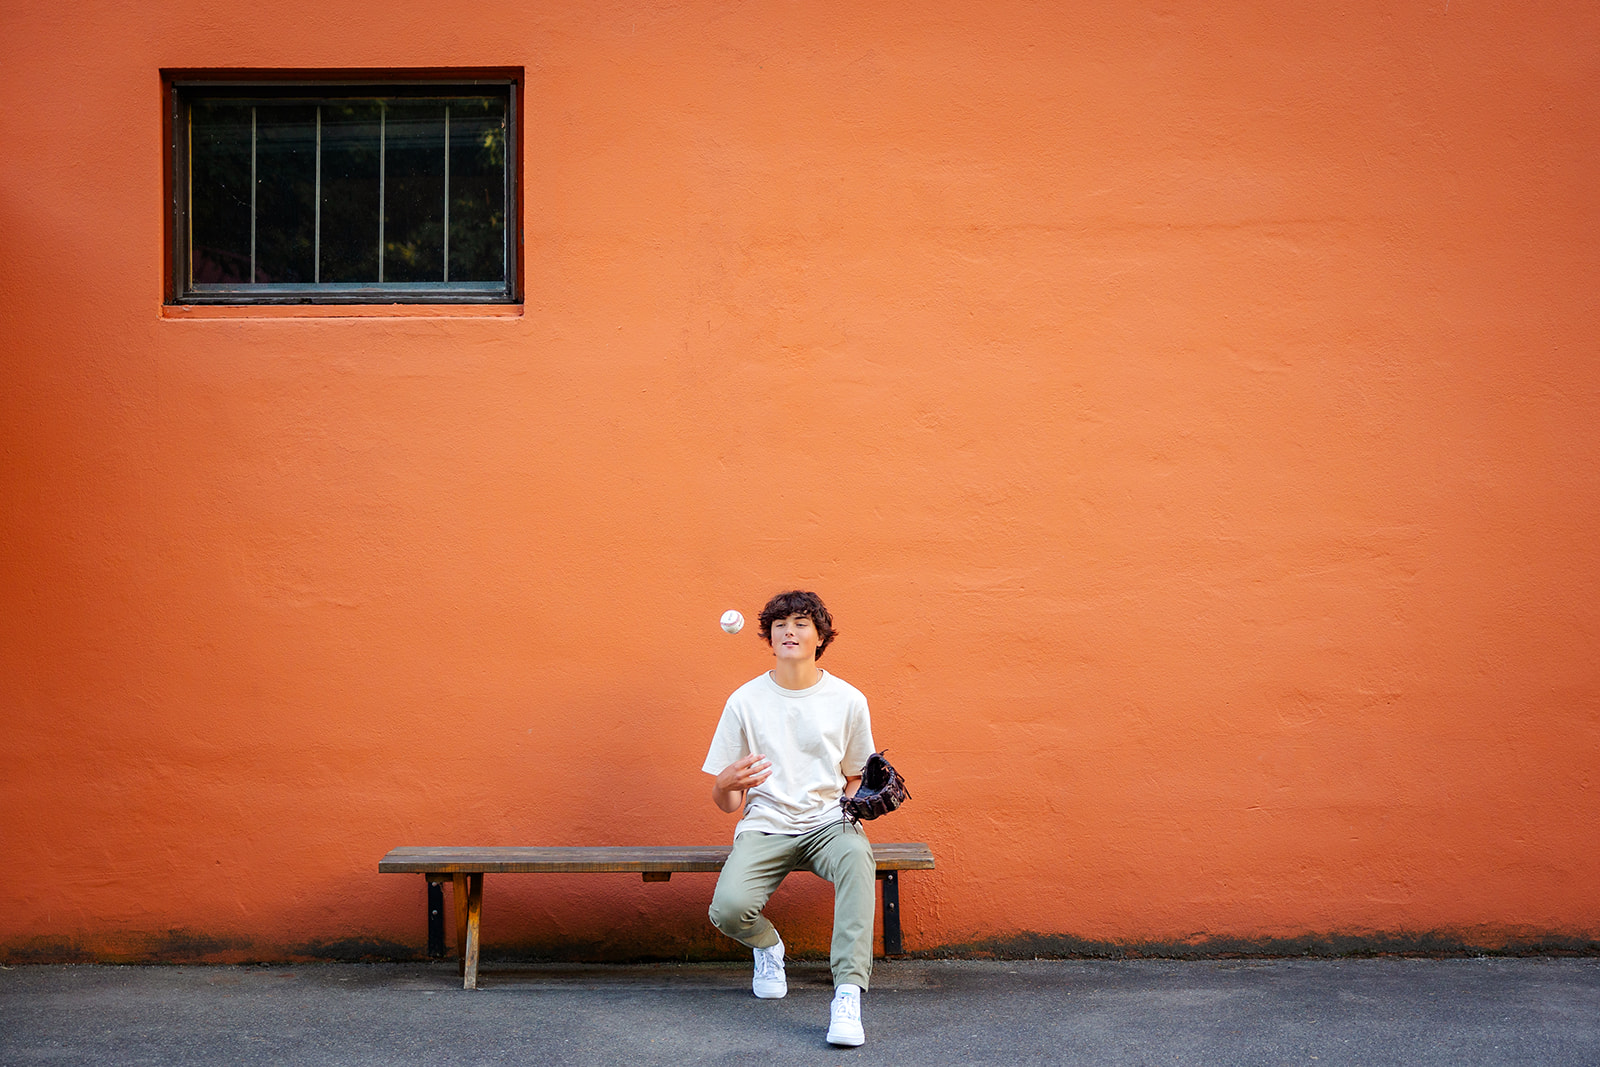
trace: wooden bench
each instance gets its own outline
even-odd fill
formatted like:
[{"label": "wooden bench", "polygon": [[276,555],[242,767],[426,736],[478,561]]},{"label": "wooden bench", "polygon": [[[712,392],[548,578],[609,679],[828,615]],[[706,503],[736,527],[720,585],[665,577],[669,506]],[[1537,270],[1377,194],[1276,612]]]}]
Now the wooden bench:
[{"label": "wooden bench", "polygon": [[[477,989],[483,878],[486,873],[640,873],[646,882],[666,882],[673,873],[719,873],[730,852],[729,846],[703,847],[399,847],[380,860],[379,873],[419,873],[425,875],[428,897],[428,950],[431,958],[444,956],[443,883],[453,884],[458,962],[465,989]],[[898,877],[900,870],[934,869],[932,850],[924,843],[873,844],[882,894],[884,954],[899,955],[902,949]]]}]

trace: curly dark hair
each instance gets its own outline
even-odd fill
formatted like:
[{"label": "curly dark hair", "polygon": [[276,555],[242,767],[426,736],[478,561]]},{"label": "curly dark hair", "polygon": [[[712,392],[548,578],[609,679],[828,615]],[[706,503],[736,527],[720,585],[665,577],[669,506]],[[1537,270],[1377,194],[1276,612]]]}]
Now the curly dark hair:
[{"label": "curly dark hair", "polygon": [[778,594],[769,600],[759,615],[759,635],[771,646],[771,624],[795,614],[810,617],[822,638],[816,653],[816,659],[820,660],[825,650],[837,635],[831,615],[818,594],[807,591],[794,590]]}]

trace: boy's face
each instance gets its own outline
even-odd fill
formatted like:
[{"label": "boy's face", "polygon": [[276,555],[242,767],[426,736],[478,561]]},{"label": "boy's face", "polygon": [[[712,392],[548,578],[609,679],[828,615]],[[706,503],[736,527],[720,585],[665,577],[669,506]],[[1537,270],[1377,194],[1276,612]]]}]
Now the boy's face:
[{"label": "boy's face", "polygon": [[771,643],[775,656],[780,660],[792,660],[802,662],[814,662],[822,637],[809,615],[796,614],[780,620],[774,620],[771,625]]}]

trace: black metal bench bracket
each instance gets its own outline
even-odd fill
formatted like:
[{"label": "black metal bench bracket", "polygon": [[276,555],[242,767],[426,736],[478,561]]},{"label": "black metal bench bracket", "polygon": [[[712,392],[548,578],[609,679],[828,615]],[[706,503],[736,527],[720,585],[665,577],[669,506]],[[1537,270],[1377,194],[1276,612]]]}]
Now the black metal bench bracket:
[{"label": "black metal bench bracket", "polygon": [[878,877],[882,884],[883,940],[884,952],[885,956],[897,956],[903,953],[898,870],[878,871]]},{"label": "black metal bench bracket", "polygon": [[445,933],[443,893],[443,885],[429,877],[427,881],[428,938],[428,955],[430,959],[442,958],[445,953]]}]

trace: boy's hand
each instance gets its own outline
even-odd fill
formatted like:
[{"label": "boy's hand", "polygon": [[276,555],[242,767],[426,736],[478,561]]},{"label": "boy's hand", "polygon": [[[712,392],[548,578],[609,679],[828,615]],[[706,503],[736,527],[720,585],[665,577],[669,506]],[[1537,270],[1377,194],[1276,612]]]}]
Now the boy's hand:
[{"label": "boy's hand", "polygon": [[766,781],[772,773],[771,761],[764,755],[757,752],[730,763],[716,776],[712,792],[713,800],[719,809],[731,813],[743,807],[746,791]]},{"label": "boy's hand", "polygon": [[728,791],[738,790],[742,791],[760,784],[771,775],[771,763],[764,754],[753,753],[727,766],[717,777],[717,786]]}]

